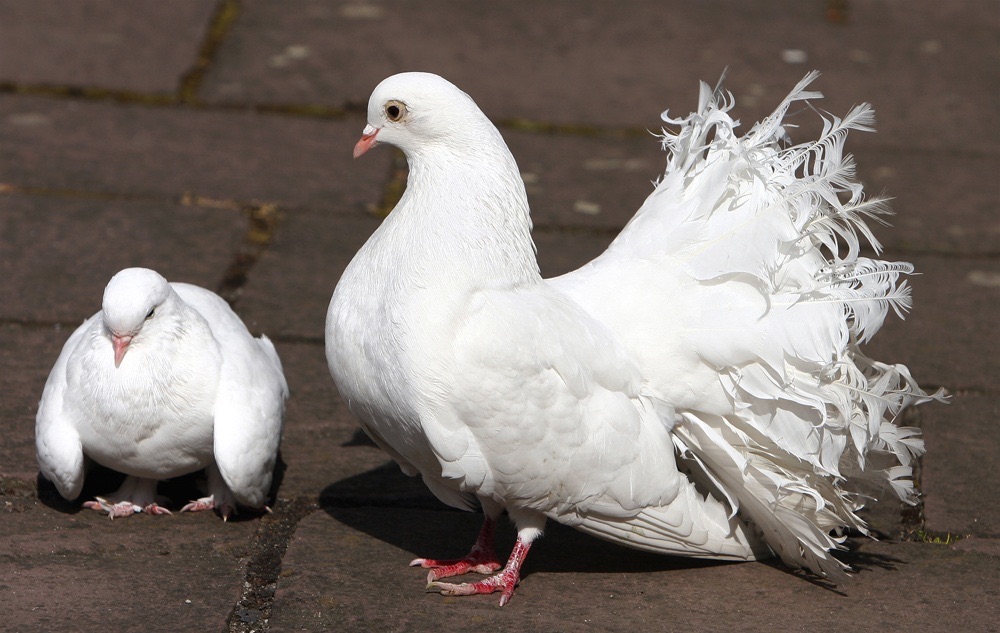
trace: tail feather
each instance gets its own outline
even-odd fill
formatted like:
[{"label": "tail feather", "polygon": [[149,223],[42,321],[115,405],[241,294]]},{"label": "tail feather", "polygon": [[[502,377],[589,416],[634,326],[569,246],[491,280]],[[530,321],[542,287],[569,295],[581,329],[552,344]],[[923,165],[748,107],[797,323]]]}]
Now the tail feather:
[{"label": "tail feather", "polygon": [[776,449],[770,441],[760,445],[751,435],[739,433],[731,421],[684,414],[684,422],[673,431],[684,455],[711,471],[734,501],[736,509],[758,529],[769,547],[784,563],[794,568],[805,568],[818,575],[836,580],[844,579],[847,566],[829,554],[830,550],[841,548],[842,538],[830,534],[846,524],[865,532],[864,522],[854,513],[861,505],[847,497],[833,492],[833,486],[792,455]]},{"label": "tail feather", "polygon": [[[772,550],[786,563],[829,577],[842,577],[845,566],[827,553],[840,546],[842,528],[867,531],[857,513],[872,482],[890,486],[904,502],[915,501],[910,464],[924,449],[918,430],[894,425],[904,407],[944,396],[922,392],[905,367],[870,360],[859,348],[880,330],[890,309],[902,319],[910,308],[909,263],[884,261],[860,256],[864,242],[881,251],[867,221],[883,222],[889,212],[885,198],[865,198],[852,157],[843,150],[849,131],[873,131],[874,113],[866,103],[855,107],[843,119],[822,112],[824,126],[817,140],[792,146],[787,139],[785,118],[791,105],[823,96],[806,88],[819,74],[810,72],[770,115],[739,137],[729,112],[735,103],[732,95],[702,83],[698,110],[684,118],[662,117],[675,131],[663,130],[662,145],[669,154],[666,171],[640,210],[601,257],[560,283],[595,314],[604,316],[640,358],[654,358],[644,368],[654,388],[670,394],[672,385],[692,380],[686,375],[672,374],[648,350],[650,343],[629,333],[637,323],[664,321],[664,311],[680,344],[668,338],[660,357],[686,360],[718,380],[724,399],[672,401],[685,421],[674,429],[678,448],[706,489],[756,526]],[[650,312],[640,317],[609,310],[577,289],[604,286],[604,297],[615,296],[626,280],[636,288],[657,286],[649,271],[677,276],[675,295],[650,301]]]}]

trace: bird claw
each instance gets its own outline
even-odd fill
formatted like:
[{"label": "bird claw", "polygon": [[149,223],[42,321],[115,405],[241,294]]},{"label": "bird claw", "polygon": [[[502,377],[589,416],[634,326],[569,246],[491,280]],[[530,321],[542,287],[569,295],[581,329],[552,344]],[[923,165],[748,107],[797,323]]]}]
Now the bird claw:
[{"label": "bird claw", "polygon": [[196,500],[192,500],[187,504],[181,508],[180,512],[196,512],[200,511],[211,510],[215,508],[214,499],[211,497],[204,497]]},{"label": "bird claw", "polygon": [[102,497],[96,497],[94,501],[84,502],[83,507],[107,514],[112,521],[116,517],[123,517],[128,516],[142,511],[141,506],[136,505],[127,500],[115,503],[108,500]]},{"label": "bird claw", "polygon": [[499,604],[502,608],[510,600],[519,581],[518,575],[502,572],[483,580],[473,583],[462,583],[458,584],[445,582],[429,581],[426,587],[427,592],[438,592],[446,596],[464,596],[494,593],[498,591],[502,592]]},{"label": "bird claw", "polygon": [[428,583],[445,578],[461,575],[468,573],[475,573],[487,575],[491,574],[502,567],[491,548],[480,548],[474,547],[470,554],[463,558],[458,559],[442,560],[419,558],[412,560],[409,564],[412,568],[417,566],[431,570],[428,574]]},{"label": "bird claw", "polygon": [[196,500],[192,500],[181,509],[181,512],[196,512],[217,509],[224,522],[227,522],[229,517],[238,513],[233,505],[223,501],[221,504],[216,504],[214,496],[208,496]]},{"label": "bird claw", "polygon": [[[112,502],[102,497],[95,497],[95,501],[90,501],[83,503],[83,507],[107,514],[111,520],[117,517],[126,517],[143,511],[143,507],[135,504],[128,500],[116,502]],[[155,503],[151,505],[156,507],[164,513],[169,513],[167,509],[159,508]],[[160,514],[161,512],[152,511],[151,514]]]},{"label": "bird claw", "polygon": [[[416,559],[411,562],[410,566],[419,566],[430,569],[427,578],[428,584],[441,579],[472,573],[487,575],[491,574],[502,566],[497,562],[490,562],[478,564],[473,564],[469,561],[460,561],[454,564],[440,566],[431,564],[425,559]],[[429,561],[432,563],[436,561]]]}]

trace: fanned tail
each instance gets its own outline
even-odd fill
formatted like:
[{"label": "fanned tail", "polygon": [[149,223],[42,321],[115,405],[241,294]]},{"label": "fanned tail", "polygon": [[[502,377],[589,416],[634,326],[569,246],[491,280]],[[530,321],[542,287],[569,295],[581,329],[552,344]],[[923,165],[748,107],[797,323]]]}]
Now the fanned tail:
[{"label": "fanned tail", "polygon": [[786,563],[829,577],[841,576],[844,566],[827,552],[839,546],[843,527],[867,532],[857,513],[866,499],[867,481],[888,484],[905,503],[915,501],[910,462],[924,451],[918,430],[894,425],[904,407],[944,396],[923,392],[904,366],[881,363],[866,357],[859,348],[879,331],[890,309],[902,318],[911,307],[910,289],[903,277],[914,272],[911,264],[861,257],[865,241],[878,253],[881,248],[867,223],[889,214],[884,198],[866,198],[844,143],[850,130],[873,131],[874,115],[867,103],[854,107],[843,119],[827,114],[818,140],[796,145],[787,143],[785,117],[792,104],[822,97],[806,88],[819,74],[808,74],[770,116],[739,137],[729,113],[734,103],[732,95],[702,84],[698,110],[685,118],[662,117],[676,132],[663,131],[662,143],[669,156],[667,170],[641,209],[592,269],[599,272],[608,261],[626,267],[630,261],[659,262],[664,272],[686,278],[687,304],[698,306],[697,316],[680,336],[719,379],[732,411],[678,407],[684,421],[674,429],[679,451],[711,490],[758,527],[768,544]]}]

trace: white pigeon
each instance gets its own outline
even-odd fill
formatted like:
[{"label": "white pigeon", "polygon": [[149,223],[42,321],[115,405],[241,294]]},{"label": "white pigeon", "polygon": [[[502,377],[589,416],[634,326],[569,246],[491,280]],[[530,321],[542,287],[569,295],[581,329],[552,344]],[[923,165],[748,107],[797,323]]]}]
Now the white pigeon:
[{"label": "white pigeon", "polygon": [[[419,475],[436,496],[453,507],[484,510],[485,524],[470,554],[459,560],[416,559],[412,564],[430,568],[427,587],[453,596],[502,591],[501,606],[511,598],[528,550],[550,519],[630,547],[668,554],[727,560],[752,560],[776,555],[787,564],[830,578],[847,567],[832,556],[847,528],[866,532],[857,511],[880,484],[912,503],[911,460],[924,451],[918,430],[893,424],[903,406],[929,399],[903,366],[871,361],[858,348],[880,328],[889,308],[901,315],[911,304],[904,276],[913,267],[859,256],[860,234],[878,248],[863,219],[886,212],[881,200],[865,200],[843,145],[848,129],[868,130],[874,117],[866,104],[827,122],[818,141],[787,147],[781,123],[790,103],[822,96],[804,89],[816,74],[808,75],[770,116],[739,138],[729,112],[733,99],[703,84],[698,111],[682,119],[663,118],[679,131],[662,133],[669,156],[666,173],[634,218],[601,256],[568,275],[544,281],[536,263],[527,198],[517,165],[499,133],[468,95],[437,75],[407,72],[382,81],[370,97],[367,126],[354,151],[356,157],[381,142],[403,150],[410,168],[405,195],[347,267],[333,294],[326,323],[326,352],[333,379],[367,434],[411,475]],[[502,570],[492,545],[495,521],[505,509],[518,530],[514,550]],[[469,572],[497,572],[480,582],[453,585],[439,579]]]},{"label": "white pigeon", "polygon": [[237,504],[264,509],[278,450],[288,389],[275,347],[264,335],[255,340],[232,309],[215,293],[190,284],[168,282],[154,270],[131,267],[116,274],[105,288],[102,310],[83,323],[68,339],[45,385],[36,420],[36,449],[41,472],[66,499],[79,497],[85,477],[85,457],[128,476],[118,492],[83,505],[118,518],[142,511],[152,514],[170,514],[156,502],[157,481],[205,469],[210,496],[195,500],[181,510],[195,511],[216,508],[225,520],[236,510]]}]

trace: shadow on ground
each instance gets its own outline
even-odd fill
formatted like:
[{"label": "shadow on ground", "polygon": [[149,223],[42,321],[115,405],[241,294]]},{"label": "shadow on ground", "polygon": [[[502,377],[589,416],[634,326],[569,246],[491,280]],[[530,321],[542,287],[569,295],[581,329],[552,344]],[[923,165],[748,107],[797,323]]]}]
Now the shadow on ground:
[{"label": "shadow on ground", "polygon": [[[326,486],[319,498],[320,508],[336,520],[372,537],[418,556],[446,558],[459,557],[467,553],[475,538],[482,520],[481,513],[469,513],[449,508],[433,497],[419,479],[405,476],[393,462]],[[624,573],[647,572],[715,566],[728,563],[649,554],[600,540],[550,521],[543,539],[537,542],[530,555],[523,576],[535,571],[553,573]],[[516,535],[513,526],[505,519],[497,530],[497,552],[502,560],[511,549]],[[386,507],[428,510],[420,513],[407,513],[409,518],[406,525],[384,521]],[[373,509],[371,514],[364,512],[365,507]]]},{"label": "shadow on ground", "polygon": [[[322,491],[318,500],[320,508],[333,518],[351,528],[419,557],[456,558],[464,555],[474,541],[482,520],[482,514],[464,512],[447,507],[433,496],[419,479],[405,476],[395,463],[388,462],[382,466],[331,484]],[[523,575],[527,576],[534,572],[561,573],[640,573],[721,566],[735,563],[652,554],[598,539],[550,520],[543,539],[537,542],[529,557]],[[837,553],[838,558],[851,567],[851,574],[863,574],[874,569],[894,570],[904,561],[887,555],[866,551],[867,537],[859,536],[846,540],[846,550]],[[843,596],[843,586],[801,571],[788,568],[774,558],[757,564],[765,564]],[[515,531],[511,523],[505,519],[498,528],[496,548],[502,561],[513,546]],[[384,521],[386,507],[426,510],[418,513],[408,512],[405,524]]]}]

